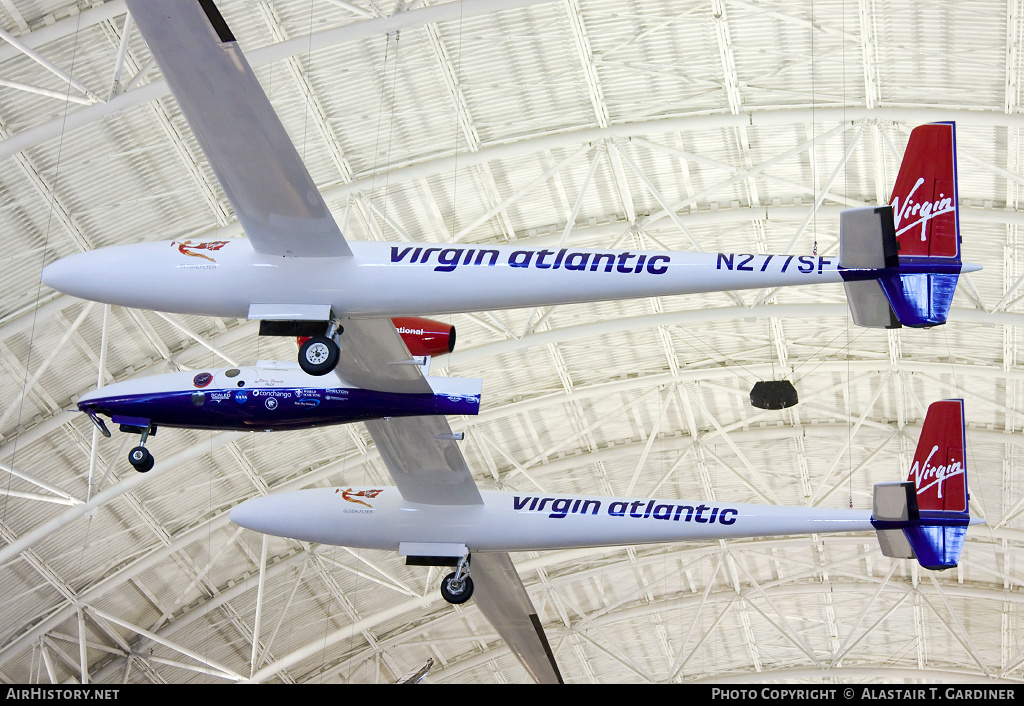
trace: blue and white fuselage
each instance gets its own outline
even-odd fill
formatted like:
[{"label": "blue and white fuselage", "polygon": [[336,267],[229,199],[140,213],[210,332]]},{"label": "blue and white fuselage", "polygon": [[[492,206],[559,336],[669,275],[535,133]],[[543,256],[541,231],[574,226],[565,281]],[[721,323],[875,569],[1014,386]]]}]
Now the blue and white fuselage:
[{"label": "blue and white fuselage", "polygon": [[476,415],[479,410],[482,380],[426,376],[430,393],[393,393],[364,389],[347,382],[338,375],[312,376],[303,372],[295,362],[261,362],[253,366],[168,373],[112,384],[85,395],[78,402],[79,409],[96,421],[99,415],[107,416],[116,424],[140,428],[171,427],[196,429],[248,431],[272,431],[307,428],[389,417],[429,415]]}]

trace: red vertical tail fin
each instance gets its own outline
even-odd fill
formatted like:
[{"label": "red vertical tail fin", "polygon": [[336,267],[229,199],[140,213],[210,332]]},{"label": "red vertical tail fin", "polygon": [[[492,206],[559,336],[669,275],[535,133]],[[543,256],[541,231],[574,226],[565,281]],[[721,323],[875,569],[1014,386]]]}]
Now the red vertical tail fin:
[{"label": "red vertical tail fin", "polygon": [[890,201],[893,211],[900,258],[927,257],[960,258],[960,249],[955,124],[949,122],[921,125],[912,130]]},{"label": "red vertical tail fin", "polygon": [[963,419],[963,400],[943,400],[930,405],[922,430],[909,476],[907,480],[915,484],[918,508],[921,511],[967,512],[965,446],[965,435]]}]

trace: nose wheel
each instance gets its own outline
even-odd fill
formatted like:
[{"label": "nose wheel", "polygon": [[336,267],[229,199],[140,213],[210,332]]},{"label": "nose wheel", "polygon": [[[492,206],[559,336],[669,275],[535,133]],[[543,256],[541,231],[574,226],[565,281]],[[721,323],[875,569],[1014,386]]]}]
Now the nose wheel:
[{"label": "nose wheel", "polygon": [[337,339],[343,329],[333,322],[328,325],[326,335],[311,337],[303,343],[299,351],[298,360],[301,369],[309,375],[321,376],[333,371],[339,361],[340,349]]},{"label": "nose wheel", "polygon": [[145,473],[152,469],[155,462],[154,458],[150,452],[144,446],[140,446],[133,449],[129,452],[128,459],[130,463],[138,472]]},{"label": "nose wheel", "polygon": [[441,583],[440,591],[443,598],[451,604],[462,604],[469,600],[473,593],[473,582],[469,574],[469,564],[468,555],[460,560],[456,571],[447,575]]},{"label": "nose wheel", "polygon": [[139,445],[131,450],[128,455],[128,460],[135,470],[142,473],[147,472],[153,468],[155,460],[151,453],[144,446],[149,436],[156,434],[156,427],[151,425],[147,426],[138,426],[121,424],[120,429],[123,432],[140,434],[140,441]]}]

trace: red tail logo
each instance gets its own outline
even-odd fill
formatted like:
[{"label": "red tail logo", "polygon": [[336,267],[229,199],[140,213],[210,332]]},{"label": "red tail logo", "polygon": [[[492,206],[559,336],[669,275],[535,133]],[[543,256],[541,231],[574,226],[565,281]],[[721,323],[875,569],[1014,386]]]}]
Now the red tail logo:
[{"label": "red tail logo", "polygon": [[936,123],[917,127],[912,131],[890,202],[893,208],[896,231],[901,256],[928,256],[957,257],[959,253],[959,238],[957,204],[957,183],[955,149],[955,126],[951,123]]},{"label": "red tail logo", "polygon": [[908,480],[915,483],[919,510],[967,511],[965,448],[962,400],[946,400],[930,404]]}]

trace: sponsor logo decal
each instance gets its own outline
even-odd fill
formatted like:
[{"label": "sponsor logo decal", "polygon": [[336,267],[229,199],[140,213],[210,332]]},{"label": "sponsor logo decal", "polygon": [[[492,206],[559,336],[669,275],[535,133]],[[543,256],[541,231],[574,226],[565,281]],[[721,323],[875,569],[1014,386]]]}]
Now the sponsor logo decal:
[{"label": "sponsor logo decal", "polygon": [[934,487],[938,498],[942,498],[946,479],[964,474],[965,470],[961,462],[949,457],[949,464],[932,465],[932,459],[939,449],[939,445],[934,445],[925,460],[923,466],[915,459],[911,471],[911,476],[914,480],[917,494],[922,495]]},{"label": "sponsor logo decal", "polygon": [[263,390],[257,389],[252,391],[253,397],[277,397],[286,399],[292,397],[292,392],[289,390]]},{"label": "sponsor logo decal", "polygon": [[207,241],[193,244],[191,240],[184,241],[172,241],[171,246],[177,246],[179,253],[192,257],[201,258],[216,263],[215,259],[196,250],[216,251],[227,245],[229,241],[225,240],[221,241]]},{"label": "sponsor logo decal", "polygon": [[268,410],[273,410],[277,408],[278,402],[276,398],[272,397],[268,397],[265,401],[265,405]]},{"label": "sponsor logo decal", "polygon": [[244,391],[237,391],[234,395],[235,401],[240,404],[244,404],[248,398],[248,393]]},{"label": "sponsor logo decal", "polygon": [[[666,503],[651,499],[647,501],[641,500],[617,500],[608,502],[605,512],[608,516],[658,520],[691,522],[711,524],[733,525],[737,520],[738,510],[726,507],[711,506],[703,504],[693,505]],[[603,502],[597,499],[572,498],[566,497],[550,498],[512,496],[513,510],[533,512],[547,512],[549,518],[561,519],[570,514],[597,515],[601,513]]]},{"label": "sponsor logo decal", "polygon": [[666,274],[672,256],[668,254],[633,253],[628,251],[578,251],[565,248],[557,250],[516,250],[503,254],[498,250],[455,247],[405,247],[391,246],[391,263],[426,264],[438,263],[432,269],[442,272],[451,272],[460,266],[494,266],[501,264],[516,268],[542,269],[637,274],[644,272],[654,275]]},{"label": "sponsor logo decal", "polygon": [[373,499],[383,491],[383,489],[362,490],[357,492],[350,488],[343,490],[339,488],[335,490],[336,494],[340,492],[343,499],[351,503],[362,505],[368,508],[373,509],[372,505],[359,498]]},{"label": "sponsor logo decal", "polygon": [[928,224],[930,220],[946,213],[954,213],[955,207],[952,198],[943,193],[939,193],[939,198],[933,201],[913,201],[913,195],[925,181],[924,177],[919,177],[910,192],[904,197],[894,196],[892,204],[897,237],[920,225],[920,241],[925,242],[928,238]]},{"label": "sponsor logo decal", "polygon": [[203,388],[209,385],[213,379],[213,375],[208,372],[203,372],[196,375],[193,379],[193,385],[197,388]]}]

